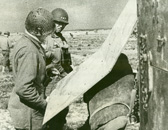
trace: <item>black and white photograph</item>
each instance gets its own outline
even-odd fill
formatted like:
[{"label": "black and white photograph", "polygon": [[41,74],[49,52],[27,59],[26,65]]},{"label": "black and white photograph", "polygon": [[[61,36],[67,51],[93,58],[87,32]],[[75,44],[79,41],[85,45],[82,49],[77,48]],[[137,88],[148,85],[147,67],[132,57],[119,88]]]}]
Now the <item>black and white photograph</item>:
[{"label": "black and white photograph", "polygon": [[0,0],[0,101],[0,130],[168,130],[168,125],[167,121],[168,117],[168,79],[168,25],[168,0],[65,0]]}]

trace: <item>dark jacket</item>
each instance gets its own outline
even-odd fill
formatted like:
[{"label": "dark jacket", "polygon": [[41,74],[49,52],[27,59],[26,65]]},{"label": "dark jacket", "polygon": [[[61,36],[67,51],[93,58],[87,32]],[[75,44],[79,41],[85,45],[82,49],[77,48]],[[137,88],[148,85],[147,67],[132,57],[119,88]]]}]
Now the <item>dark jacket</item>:
[{"label": "dark jacket", "polygon": [[21,129],[30,129],[31,126],[37,126],[36,128],[32,128],[32,130],[39,130],[42,125],[43,116],[47,103],[45,100],[45,88],[43,84],[45,77],[45,70],[46,66],[45,59],[45,53],[43,49],[40,44],[42,44],[41,43],[32,37],[26,34],[18,41],[18,42],[15,46],[13,52],[12,65],[14,77],[15,85],[12,92],[9,102],[9,110],[15,127]]}]

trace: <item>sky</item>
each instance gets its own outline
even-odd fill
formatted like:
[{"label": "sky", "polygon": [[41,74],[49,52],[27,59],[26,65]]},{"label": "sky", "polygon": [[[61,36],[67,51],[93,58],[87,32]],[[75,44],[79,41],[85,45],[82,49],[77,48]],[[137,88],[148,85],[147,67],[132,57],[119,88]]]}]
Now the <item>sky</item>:
[{"label": "sky", "polygon": [[66,30],[85,29],[109,28],[111,28],[120,14],[128,0],[1,0],[0,5],[0,31],[21,32],[25,31],[24,30],[24,23],[28,13],[32,10],[38,8],[38,7],[42,7],[50,11],[51,11],[56,8],[61,8],[65,9],[68,13],[69,17],[69,25],[65,28]]}]

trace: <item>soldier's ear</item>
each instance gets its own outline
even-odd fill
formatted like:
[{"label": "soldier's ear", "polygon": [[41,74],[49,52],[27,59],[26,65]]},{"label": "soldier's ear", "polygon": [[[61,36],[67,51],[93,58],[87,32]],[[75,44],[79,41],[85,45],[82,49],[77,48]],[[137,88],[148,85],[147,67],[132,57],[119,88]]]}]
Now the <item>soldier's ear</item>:
[{"label": "soldier's ear", "polygon": [[36,34],[34,35],[38,37],[42,36],[42,29],[39,27],[37,27],[34,32]]}]

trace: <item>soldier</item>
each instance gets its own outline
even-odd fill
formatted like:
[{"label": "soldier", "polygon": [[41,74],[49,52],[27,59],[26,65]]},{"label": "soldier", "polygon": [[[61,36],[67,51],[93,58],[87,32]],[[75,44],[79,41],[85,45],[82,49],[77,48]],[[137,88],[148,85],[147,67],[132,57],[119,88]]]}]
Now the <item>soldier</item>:
[{"label": "soldier", "polygon": [[12,60],[12,67],[15,80],[15,85],[12,92],[9,102],[9,110],[13,121],[14,127],[18,130],[41,130],[45,129],[45,126],[42,127],[43,116],[46,108],[47,103],[45,93],[45,88],[44,83],[46,78],[46,74],[45,51],[41,45],[43,41],[44,43],[45,38],[53,32],[55,24],[54,24],[52,16],[50,12],[42,8],[38,8],[30,12],[27,17],[25,23],[25,33],[22,37],[17,43],[14,47]]},{"label": "soldier", "polygon": [[[63,9],[59,8],[57,8],[52,11],[52,13],[55,25],[55,30],[53,34],[47,37],[47,38],[43,46],[45,49],[47,58],[46,62],[47,66],[48,75],[55,76],[51,74],[52,71],[52,74],[55,72],[58,73],[54,70],[56,69],[59,71],[60,75],[61,78],[60,78],[54,82],[57,83],[58,81],[59,80],[67,75],[68,72],[69,74],[72,70],[71,63],[71,59],[70,54],[68,51],[68,47],[69,47],[66,40],[63,36],[61,32],[66,26],[69,22],[68,21],[68,16],[67,12]],[[67,126],[65,125],[66,123],[66,116],[68,113],[68,107],[67,107],[51,120],[47,123],[49,127],[49,130],[51,129],[52,130],[56,129],[61,130],[66,129]],[[49,92],[48,95],[49,95],[51,91],[56,87],[50,84],[49,83],[49,87],[45,88],[48,89],[45,91]]]},{"label": "soldier", "polygon": [[87,103],[88,111],[89,115],[88,119],[82,127],[77,130],[116,130],[123,129],[126,125],[128,121],[128,119],[127,115],[130,111],[130,97],[134,84],[134,76],[132,70],[132,69],[125,54],[121,54],[118,59],[115,65],[109,74],[106,76],[94,86],[84,94],[84,102]]},{"label": "soldier", "polygon": [[9,61],[10,47],[8,37],[10,36],[10,32],[6,32],[5,31],[4,36],[0,36],[0,46],[2,50],[3,60],[2,74],[3,73],[11,71],[10,70],[10,59]]},{"label": "soldier", "polygon": [[47,59],[47,65],[50,65],[46,67],[48,68],[46,69],[54,67],[58,69],[61,74],[66,75],[65,72],[68,73],[70,73],[72,71],[71,62],[71,58],[70,54],[68,50],[68,45],[66,40],[63,36],[61,32],[65,28],[68,23],[68,16],[67,12],[63,9],[59,8],[57,8],[53,10],[52,13],[55,25],[55,29],[54,33],[50,36],[48,36],[43,46],[45,48],[47,57],[50,57],[48,58]]}]

